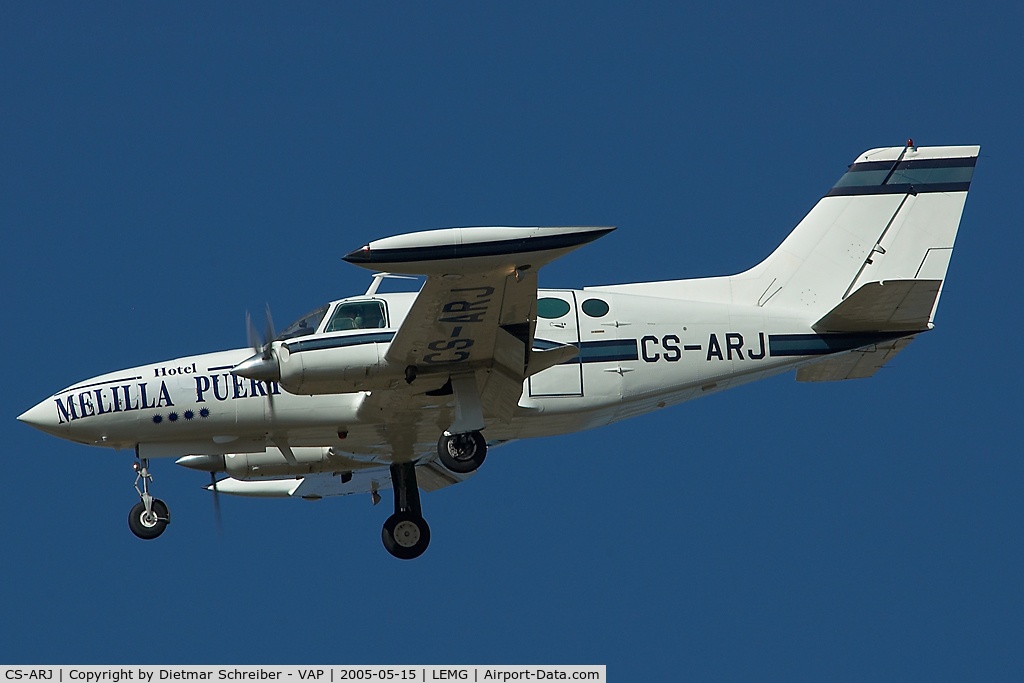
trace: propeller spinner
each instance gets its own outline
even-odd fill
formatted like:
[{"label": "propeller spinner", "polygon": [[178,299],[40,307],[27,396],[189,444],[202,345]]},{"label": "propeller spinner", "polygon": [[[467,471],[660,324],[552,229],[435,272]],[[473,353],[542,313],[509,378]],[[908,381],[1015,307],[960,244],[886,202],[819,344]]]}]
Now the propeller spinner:
[{"label": "propeller spinner", "polygon": [[246,312],[246,324],[249,343],[256,353],[230,370],[232,374],[249,379],[268,382],[280,381],[281,376],[279,364],[273,349],[273,343],[275,335],[273,323],[269,305],[267,305],[265,331],[262,340],[256,329],[248,312]]}]

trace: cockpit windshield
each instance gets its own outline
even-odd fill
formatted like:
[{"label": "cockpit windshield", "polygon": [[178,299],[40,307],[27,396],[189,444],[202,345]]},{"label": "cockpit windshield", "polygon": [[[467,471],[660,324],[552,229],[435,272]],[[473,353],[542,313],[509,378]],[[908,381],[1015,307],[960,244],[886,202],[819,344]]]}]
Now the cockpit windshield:
[{"label": "cockpit windshield", "polygon": [[364,301],[338,304],[324,332],[364,329],[378,329],[387,327],[383,304],[379,301]]},{"label": "cockpit windshield", "polygon": [[284,329],[276,338],[277,341],[282,341],[298,337],[314,334],[325,315],[329,307],[327,304],[307,314]]}]

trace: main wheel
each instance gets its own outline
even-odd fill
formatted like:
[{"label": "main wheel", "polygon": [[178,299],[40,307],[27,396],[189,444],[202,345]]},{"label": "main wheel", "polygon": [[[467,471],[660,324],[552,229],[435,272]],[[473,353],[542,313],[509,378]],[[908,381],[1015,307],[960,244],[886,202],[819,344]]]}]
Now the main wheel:
[{"label": "main wheel", "polygon": [[468,473],[476,470],[484,461],[486,454],[487,447],[485,439],[479,431],[453,435],[442,434],[438,443],[438,450],[439,458],[444,466],[452,472],[461,473]]},{"label": "main wheel", "polygon": [[164,502],[158,499],[153,499],[151,506],[151,513],[147,515],[144,503],[140,501],[130,511],[128,519],[128,525],[133,534],[142,539],[151,540],[161,535],[169,522],[169,511]]},{"label": "main wheel", "polygon": [[427,548],[430,538],[430,530],[425,520],[418,515],[408,512],[398,512],[389,517],[384,524],[382,531],[382,540],[387,551],[395,557],[401,559],[413,559],[421,555]]}]

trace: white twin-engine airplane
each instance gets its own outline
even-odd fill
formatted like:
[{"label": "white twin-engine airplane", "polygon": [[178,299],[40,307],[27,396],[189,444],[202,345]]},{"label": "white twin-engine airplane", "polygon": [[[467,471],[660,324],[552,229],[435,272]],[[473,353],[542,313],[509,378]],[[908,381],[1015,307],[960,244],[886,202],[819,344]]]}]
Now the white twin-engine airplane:
[{"label": "white twin-engine airplane", "polygon": [[[381,488],[394,488],[394,512],[383,525],[383,544],[394,557],[412,559],[425,551],[431,534],[422,516],[419,489],[431,491],[466,480],[483,462],[489,448],[517,439],[562,434],[593,428],[794,369],[798,381],[828,381],[870,377],[932,323],[980,147],[917,147],[908,145],[865,151],[767,260],[734,276],[538,291],[538,271],[551,261],[612,231],[604,227],[469,227],[419,232],[380,239],[343,257],[347,262],[377,271],[367,292],[319,307],[274,336],[269,319],[263,341],[249,328],[254,348],[183,357],[90,378],[49,397],[17,418],[43,431],[78,443],[134,450],[138,504],[129,512],[129,528],[142,539],[159,537],[170,520],[167,505],[150,495],[150,459],[176,457],[178,465],[211,473],[213,494],[310,499],[367,492],[377,504]],[[382,278],[392,274],[427,276],[418,293],[377,294]]]}]

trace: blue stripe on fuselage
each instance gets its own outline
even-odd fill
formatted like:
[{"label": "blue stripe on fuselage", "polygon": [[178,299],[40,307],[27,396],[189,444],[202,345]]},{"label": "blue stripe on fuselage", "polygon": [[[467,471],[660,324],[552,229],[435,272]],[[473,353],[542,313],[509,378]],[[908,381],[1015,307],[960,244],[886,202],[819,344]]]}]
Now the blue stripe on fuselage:
[{"label": "blue stripe on fuselage", "polygon": [[633,339],[605,340],[566,344],[537,338],[534,342],[534,348],[538,350],[545,350],[568,345],[575,346],[580,349],[580,353],[573,358],[563,362],[562,364],[585,363],[633,360],[639,360],[637,340]]}]

